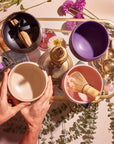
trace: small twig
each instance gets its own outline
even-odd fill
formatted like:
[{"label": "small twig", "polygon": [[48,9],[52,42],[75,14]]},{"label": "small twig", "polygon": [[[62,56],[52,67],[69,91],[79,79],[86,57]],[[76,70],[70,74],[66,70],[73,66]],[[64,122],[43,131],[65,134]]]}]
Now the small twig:
[{"label": "small twig", "polygon": [[23,12],[35,7],[39,6],[47,2],[51,2],[51,0],[47,0],[43,2],[42,2],[39,4],[26,8],[22,7],[21,10],[22,12],[23,10]]},{"label": "small twig", "polygon": [[97,19],[100,19],[98,17],[88,10],[89,9],[84,8],[84,9]]},{"label": "small twig", "polygon": [[77,13],[83,14],[89,18],[93,19],[95,19],[85,13],[84,12],[80,12],[70,7],[69,8],[69,9]]},{"label": "small twig", "polygon": [[4,4],[0,5],[0,11],[5,10],[3,11],[8,10],[6,9],[12,6],[12,5],[21,3],[22,0],[13,0],[10,2],[8,2]]}]

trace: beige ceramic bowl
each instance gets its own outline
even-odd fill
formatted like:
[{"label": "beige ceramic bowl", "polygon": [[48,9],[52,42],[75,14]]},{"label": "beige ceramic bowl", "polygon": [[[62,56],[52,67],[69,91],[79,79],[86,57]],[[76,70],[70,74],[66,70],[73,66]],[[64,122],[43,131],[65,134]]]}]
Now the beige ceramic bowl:
[{"label": "beige ceramic bowl", "polygon": [[17,99],[21,101],[32,101],[36,100],[42,96],[46,88],[47,84],[47,73],[40,68],[36,63],[30,62],[22,62],[24,63],[17,64],[11,71],[8,78],[8,87],[11,94]]}]

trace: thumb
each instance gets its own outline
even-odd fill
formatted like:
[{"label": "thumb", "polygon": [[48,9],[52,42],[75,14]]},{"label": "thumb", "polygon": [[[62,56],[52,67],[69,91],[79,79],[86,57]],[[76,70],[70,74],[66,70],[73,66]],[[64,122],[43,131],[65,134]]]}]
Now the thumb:
[{"label": "thumb", "polygon": [[14,115],[21,110],[31,104],[30,102],[25,102],[27,103],[20,103],[17,105],[13,107],[13,111]]}]

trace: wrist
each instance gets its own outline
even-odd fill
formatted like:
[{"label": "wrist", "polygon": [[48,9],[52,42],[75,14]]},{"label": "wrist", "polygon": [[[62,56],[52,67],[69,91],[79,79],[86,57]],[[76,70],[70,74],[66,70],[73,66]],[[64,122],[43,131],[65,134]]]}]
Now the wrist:
[{"label": "wrist", "polygon": [[31,144],[36,144],[37,142],[39,133],[41,129],[42,125],[41,124],[36,127],[28,125],[28,127],[26,131],[19,144],[28,144],[26,143],[30,144],[33,143]]},{"label": "wrist", "polygon": [[38,133],[38,135],[42,127],[42,124],[38,124],[36,127],[36,125],[32,126],[34,125],[28,125],[28,128],[27,129],[29,133],[35,133],[33,134],[37,133],[36,134]]}]

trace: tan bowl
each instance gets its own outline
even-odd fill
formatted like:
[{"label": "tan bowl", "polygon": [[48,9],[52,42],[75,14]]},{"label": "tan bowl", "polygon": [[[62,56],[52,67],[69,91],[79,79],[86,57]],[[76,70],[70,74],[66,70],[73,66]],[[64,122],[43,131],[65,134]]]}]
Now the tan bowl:
[{"label": "tan bowl", "polygon": [[11,94],[17,99],[21,101],[32,101],[36,100],[42,96],[46,88],[47,84],[47,73],[40,68],[36,63],[30,62],[22,62],[24,63],[17,64],[11,71],[8,78],[8,87]]}]

